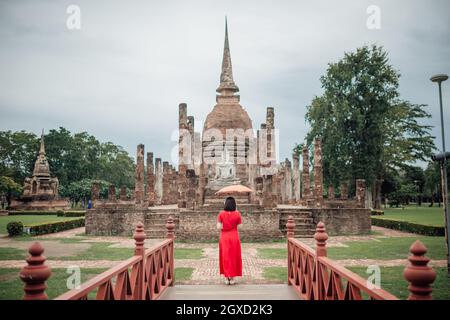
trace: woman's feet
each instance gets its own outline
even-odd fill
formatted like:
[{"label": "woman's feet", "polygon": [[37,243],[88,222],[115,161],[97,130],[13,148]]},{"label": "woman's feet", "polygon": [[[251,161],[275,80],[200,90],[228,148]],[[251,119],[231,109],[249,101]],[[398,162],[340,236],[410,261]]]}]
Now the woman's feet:
[{"label": "woman's feet", "polygon": [[225,278],[225,284],[228,285],[230,284],[230,279],[226,277]]},{"label": "woman's feet", "polygon": [[234,285],[235,283],[235,282],[234,278],[230,278],[229,283],[230,285]]}]

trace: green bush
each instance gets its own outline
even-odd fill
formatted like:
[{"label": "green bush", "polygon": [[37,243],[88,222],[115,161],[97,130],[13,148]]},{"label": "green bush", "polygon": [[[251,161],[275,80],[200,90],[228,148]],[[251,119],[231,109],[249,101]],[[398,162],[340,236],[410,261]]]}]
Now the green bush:
[{"label": "green bush", "polygon": [[384,215],[384,211],[380,210],[376,210],[375,209],[371,210],[371,215],[376,215],[374,216],[379,215]]},{"label": "green bush", "polygon": [[76,219],[64,221],[53,222],[37,224],[28,225],[24,226],[29,229],[29,233],[32,235],[39,235],[58,232],[62,231],[76,228],[81,227],[85,225],[85,218]]},{"label": "green bush", "polygon": [[418,234],[429,236],[445,236],[445,231],[444,227],[438,226],[431,226],[408,222],[404,221],[392,220],[381,218],[376,218],[372,217],[372,225],[388,228],[396,230]]},{"label": "green bush", "polygon": [[64,217],[84,217],[85,215],[85,211],[67,211],[64,213]]},{"label": "green bush", "polygon": [[22,234],[24,226],[23,226],[22,222],[18,221],[12,221],[7,224],[7,231],[9,235],[9,236],[13,237],[14,236],[18,236]]},{"label": "green bush", "polygon": [[56,213],[58,217],[63,217],[64,215],[64,211],[60,210],[59,209]]},{"label": "green bush", "polygon": [[14,215],[57,215],[57,211],[48,211],[32,210],[28,210],[26,211],[9,211],[9,215],[13,216]]}]

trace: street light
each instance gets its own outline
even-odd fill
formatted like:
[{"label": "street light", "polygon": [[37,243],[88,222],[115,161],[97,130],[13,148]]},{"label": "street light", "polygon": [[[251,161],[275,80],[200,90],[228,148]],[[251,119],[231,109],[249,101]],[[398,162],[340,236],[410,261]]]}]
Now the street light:
[{"label": "street light", "polygon": [[441,82],[448,80],[448,75],[444,74],[439,74],[431,77],[430,80],[438,83],[439,91],[440,111],[441,123],[442,145],[442,151],[444,156],[441,162],[441,174],[443,201],[445,221],[445,230],[447,249],[447,265],[448,273],[450,276],[450,238],[449,234],[450,226],[450,219],[448,213],[448,196],[447,173],[447,160],[445,156],[446,152],[445,144],[444,121],[443,112],[442,95]]}]

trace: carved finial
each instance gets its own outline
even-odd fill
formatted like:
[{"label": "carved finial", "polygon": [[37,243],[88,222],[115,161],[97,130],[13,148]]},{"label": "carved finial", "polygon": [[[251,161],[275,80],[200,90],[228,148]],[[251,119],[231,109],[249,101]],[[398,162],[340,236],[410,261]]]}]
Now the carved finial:
[{"label": "carved finial", "polygon": [[295,223],[293,217],[290,215],[286,224],[287,232],[287,238],[294,238],[294,233]]},{"label": "carved finial", "polygon": [[49,298],[45,292],[47,287],[46,282],[51,274],[51,268],[44,264],[46,259],[42,254],[44,252],[44,248],[42,246],[39,242],[34,242],[29,248],[28,253],[29,251],[30,256],[26,259],[27,265],[23,267],[19,275],[21,280],[25,283],[23,300],[45,300]]},{"label": "carved finial", "polygon": [[166,223],[166,237],[169,239],[174,239],[175,237],[174,231],[175,227],[175,224],[173,219],[172,216],[169,216]]},{"label": "carved finial", "polygon": [[319,222],[316,227],[316,232],[314,235],[314,237],[316,241],[316,252],[317,256],[327,256],[327,253],[326,242],[328,238],[328,234],[326,232],[325,225],[323,222]]},{"label": "carved finial", "polygon": [[144,243],[145,243],[146,235],[144,229],[144,224],[140,221],[136,226],[135,231],[133,237],[135,241],[135,250],[134,254],[137,255],[143,255],[143,254],[145,250]]},{"label": "carved finial", "polygon": [[425,256],[427,249],[421,241],[418,240],[411,245],[410,250],[411,255],[408,258],[410,263],[404,270],[403,276],[409,283],[408,289],[410,293],[408,300],[432,300],[432,289],[431,285],[434,281],[436,277],[436,272],[427,264],[431,260]]}]

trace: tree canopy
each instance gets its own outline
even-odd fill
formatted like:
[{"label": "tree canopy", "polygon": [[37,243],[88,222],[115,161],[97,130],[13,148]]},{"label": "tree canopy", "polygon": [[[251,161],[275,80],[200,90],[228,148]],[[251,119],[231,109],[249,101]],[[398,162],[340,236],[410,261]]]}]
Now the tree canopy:
[{"label": "tree canopy", "polygon": [[388,169],[396,170],[415,163],[418,160],[428,160],[434,148],[433,138],[430,134],[431,127],[420,123],[423,119],[431,117],[423,104],[414,104],[401,98],[398,90],[400,74],[389,62],[388,55],[382,47],[374,45],[359,48],[354,52],[346,53],[340,61],[329,64],[326,74],[320,78],[324,92],[321,96],[315,97],[307,109],[306,119],[311,128],[306,139],[309,144],[317,136],[322,137],[324,179],[325,183],[338,185],[340,181],[361,178],[366,180],[369,187],[378,179],[382,179]]}]

